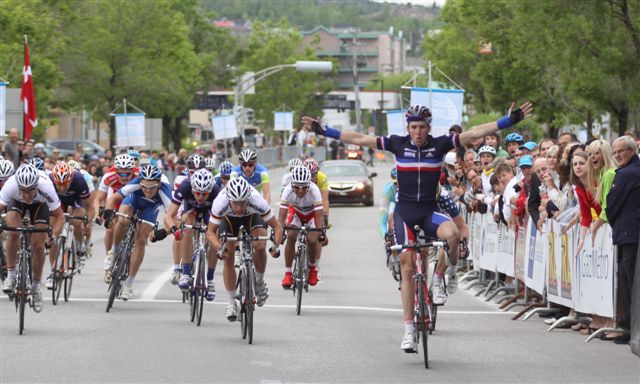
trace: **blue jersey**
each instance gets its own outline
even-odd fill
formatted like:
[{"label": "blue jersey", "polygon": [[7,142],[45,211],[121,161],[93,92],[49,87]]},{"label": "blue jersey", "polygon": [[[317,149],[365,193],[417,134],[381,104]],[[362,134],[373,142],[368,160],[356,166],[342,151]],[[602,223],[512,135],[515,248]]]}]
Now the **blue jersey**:
[{"label": "blue jersey", "polygon": [[[64,193],[60,192],[56,189],[56,191],[62,205],[66,207],[73,206],[81,206],[82,200],[88,198],[90,195],[89,187],[83,175],[79,172],[74,170],[72,179],[71,184],[68,190]],[[53,182],[53,176],[51,173],[49,176]]]},{"label": "blue jersey", "polygon": [[249,176],[244,175],[242,171],[241,166],[236,166],[231,174],[231,178],[235,178],[240,176],[249,182],[249,184],[261,192],[263,184],[269,183],[269,176],[267,170],[267,168],[257,162],[253,174]]},{"label": "blue jersey", "polygon": [[118,191],[123,197],[129,198],[129,200],[139,200],[144,201],[147,206],[149,202],[158,206],[160,205],[164,206],[165,210],[171,205],[171,186],[165,182],[161,182],[159,187],[155,196],[150,199],[145,196],[140,186],[141,178],[136,177]]},{"label": "blue jersey", "polygon": [[215,186],[221,189],[224,187],[222,183],[222,180],[219,173],[218,175],[214,176],[214,180]]},{"label": "blue jersey", "polygon": [[185,212],[193,209],[199,213],[203,213],[207,216],[210,216],[207,213],[211,210],[212,203],[220,191],[219,187],[215,186],[204,203],[200,204],[197,201],[193,193],[190,179],[186,179],[172,195],[172,199],[173,203],[179,205],[184,202],[184,210]]},{"label": "blue jersey", "polygon": [[457,134],[436,137],[429,136],[426,144],[419,148],[414,145],[409,136],[400,136],[394,135],[376,138],[377,148],[391,152],[395,154],[398,174],[398,201],[430,203],[436,205],[436,193],[444,157],[449,150],[459,146],[459,138]]}]

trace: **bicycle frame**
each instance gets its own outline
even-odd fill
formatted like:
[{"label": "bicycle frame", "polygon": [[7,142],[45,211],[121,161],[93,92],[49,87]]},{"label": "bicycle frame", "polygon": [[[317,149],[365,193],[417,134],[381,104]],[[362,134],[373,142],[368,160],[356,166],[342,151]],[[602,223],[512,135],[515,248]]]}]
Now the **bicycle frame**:
[{"label": "bicycle frame", "polygon": [[205,276],[205,262],[207,255],[208,247],[208,243],[206,239],[206,235],[207,227],[201,219],[195,225],[182,224],[180,229],[190,229],[195,232],[192,238],[193,244],[192,264],[193,268],[193,280],[189,291],[190,311],[190,319],[193,323],[197,315],[197,325],[200,326],[202,318],[204,298],[207,288],[207,284]]}]

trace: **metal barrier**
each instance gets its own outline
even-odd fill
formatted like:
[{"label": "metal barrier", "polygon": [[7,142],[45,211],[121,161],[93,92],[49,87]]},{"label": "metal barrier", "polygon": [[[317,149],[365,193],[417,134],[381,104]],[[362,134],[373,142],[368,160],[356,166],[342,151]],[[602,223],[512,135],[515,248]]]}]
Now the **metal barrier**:
[{"label": "metal barrier", "polygon": [[[278,147],[258,149],[256,152],[258,156],[258,162],[268,167],[281,166],[286,165],[289,160],[298,157],[305,156],[301,147],[293,146],[276,146]],[[306,147],[306,154],[314,158],[318,162],[326,160],[327,152],[325,147]]]}]

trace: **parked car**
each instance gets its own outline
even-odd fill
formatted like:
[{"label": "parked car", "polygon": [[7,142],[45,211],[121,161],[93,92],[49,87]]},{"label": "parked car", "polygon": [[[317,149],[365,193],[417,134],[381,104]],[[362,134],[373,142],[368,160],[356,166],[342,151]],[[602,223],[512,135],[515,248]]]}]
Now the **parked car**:
[{"label": "parked car", "polygon": [[376,172],[370,173],[364,163],[358,160],[333,160],[323,162],[320,166],[320,170],[327,175],[329,182],[329,199],[330,203],[349,203],[358,204],[362,203],[366,206],[372,206],[374,202],[373,183],[372,178],[378,175]]},{"label": "parked car", "polygon": [[363,159],[363,155],[362,148],[358,145],[350,144],[346,147],[345,151],[345,155],[346,159],[353,160],[361,160]]},{"label": "parked car", "polygon": [[77,152],[76,148],[77,144],[81,144],[82,148],[82,155],[87,155],[89,156],[96,155],[100,157],[104,157],[105,149],[98,144],[94,142],[87,140],[69,140],[57,139],[55,140],[47,140],[47,144],[52,146],[60,150],[60,154],[63,158],[69,155],[73,155]]}]

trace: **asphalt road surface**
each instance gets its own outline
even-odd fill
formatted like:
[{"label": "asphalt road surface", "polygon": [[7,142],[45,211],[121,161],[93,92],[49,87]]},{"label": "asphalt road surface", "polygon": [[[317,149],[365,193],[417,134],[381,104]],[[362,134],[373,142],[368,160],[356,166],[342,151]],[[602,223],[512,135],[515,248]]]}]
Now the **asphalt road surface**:
[{"label": "asphalt road surface", "polygon": [[[107,286],[103,283],[104,229],[95,229],[94,256],[75,280],[71,300],[53,307],[46,290],[44,311],[39,314],[27,310],[25,335],[18,335],[18,317],[13,304],[5,297],[0,298],[0,383],[110,383],[233,382],[266,383],[303,382],[424,383],[449,382],[636,383],[640,382],[640,361],[627,347],[599,340],[584,344],[585,337],[571,330],[556,330],[547,334],[546,327],[536,315],[527,321],[513,321],[494,304],[482,301],[463,289],[451,296],[439,313],[437,329],[429,339],[430,369],[425,371],[421,354],[406,354],[399,349],[403,327],[398,286],[385,266],[385,255],[376,227],[379,211],[377,205],[369,208],[358,206],[333,207],[331,213],[330,245],[324,249],[321,265],[322,281],[303,296],[302,316],[296,316],[294,296],[280,287],[284,266],[283,257],[269,260],[266,276],[270,296],[266,305],[255,312],[254,343],[250,346],[241,337],[239,323],[229,323],[223,315],[227,302],[222,283],[221,268],[216,271],[218,299],[205,305],[201,327],[188,321],[188,304],[183,304],[178,288],[168,282],[171,265],[171,244],[169,240],[148,246],[144,263],[134,285],[134,299],[127,302],[117,301],[110,313],[105,313]],[[389,164],[375,167],[379,175],[375,180],[376,195],[380,195],[389,171]],[[283,170],[274,170],[272,178],[275,203]]]}]

